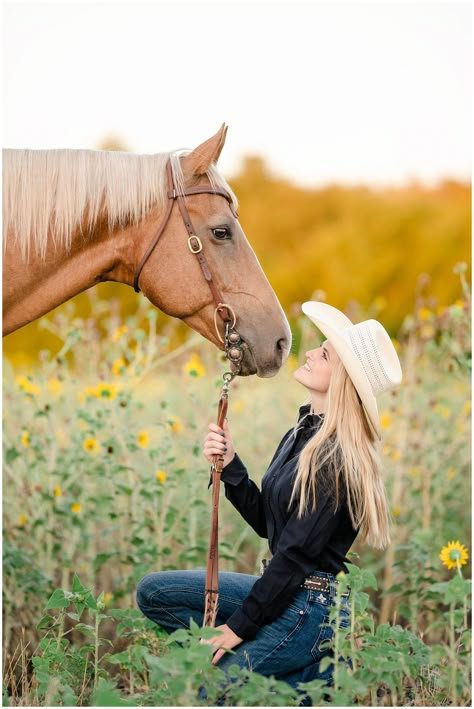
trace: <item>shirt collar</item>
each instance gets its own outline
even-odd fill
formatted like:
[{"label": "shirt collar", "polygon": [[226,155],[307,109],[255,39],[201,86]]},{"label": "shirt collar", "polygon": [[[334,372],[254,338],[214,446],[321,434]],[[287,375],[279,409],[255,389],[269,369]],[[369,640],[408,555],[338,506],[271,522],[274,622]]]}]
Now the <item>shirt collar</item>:
[{"label": "shirt collar", "polygon": [[325,414],[311,414],[310,412],[311,404],[307,404],[300,407],[299,411],[298,422],[298,428],[305,429],[311,429],[318,428],[321,424]]}]

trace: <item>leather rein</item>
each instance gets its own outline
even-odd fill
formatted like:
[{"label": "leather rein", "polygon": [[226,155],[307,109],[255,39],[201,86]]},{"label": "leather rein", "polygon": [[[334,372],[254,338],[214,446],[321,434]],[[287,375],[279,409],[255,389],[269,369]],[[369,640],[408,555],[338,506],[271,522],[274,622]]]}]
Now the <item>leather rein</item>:
[{"label": "leather rein", "polygon": [[[176,186],[170,160],[168,160],[166,166],[168,188],[167,193],[168,202],[166,212],[152,241],[137,267],[135,272],[133,285],[136,292],[140,292],[139,279],[142,270],[161,238],[171,217],[174,205],[177,202],[188,236],[188,248],[197,258],[205,279],[211,291],[215,303],[214,324],[219,341],[223,342],[226,356],[233,366],[234,370],[223,373],[224,383],[218,406],[217,424],[222,430],[228,407],[228,389],[231,381],[240,371],[243,354],[243,340],[235,329],[236,317],[232,307],[225,303],[213,280],[209,266],[204,254],[202,242],[195,232],[185,201],[185,197],[202,194],[211,194],[223,197],[227,200],[233,215],[237,218],[230,194],[225,190],[208,186],[186,188],[179,192]],[[214,627],[217,613],[219,589],[218,578],[218,511],[221,473],[223,468],[223,456],[215,455],[211,466],[210,483],[213,487],[212,494],[212,513],[210,539],[208,554],[205,594],[204,626]],[[224,324],[224,338],[220,334],[217,322],[218,314]]]}]

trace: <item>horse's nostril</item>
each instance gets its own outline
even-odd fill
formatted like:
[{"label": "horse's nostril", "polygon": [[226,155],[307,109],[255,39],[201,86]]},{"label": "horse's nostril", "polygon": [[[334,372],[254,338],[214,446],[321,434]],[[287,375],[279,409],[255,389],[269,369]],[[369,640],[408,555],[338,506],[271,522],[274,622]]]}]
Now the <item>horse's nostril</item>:
[{"label": "horse's nostril", "polygon": [[277,342],[277,350],[282,351],[286,351],[288,348],[288,340],[285,338],[280,338]]}]

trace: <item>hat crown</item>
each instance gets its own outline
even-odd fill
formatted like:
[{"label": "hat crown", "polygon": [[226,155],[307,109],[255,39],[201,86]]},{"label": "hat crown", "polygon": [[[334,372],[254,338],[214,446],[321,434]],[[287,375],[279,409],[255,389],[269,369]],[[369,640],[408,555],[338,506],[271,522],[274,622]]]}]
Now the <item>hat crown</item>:
[{"label": "hat crown", "polygon": [[381,433],[376,396],[399,385],[402,380],[402,370],[396,350],[388,334],[382,324],[375,320],[368,320],[354,325],[348,317],[334,307],[327,304],[309,300],[302,305],[302,310],[327,338],[332,345],[346,370],[359,396],[368,419],[380,439]]},{"label": "hat crown", "polygon": [[402,374],[399,359],[391,340],[383,326],[377,320],[368,320],[346,328],[344,335],[363,369],[375,397],[400,384],[402,379]]}]

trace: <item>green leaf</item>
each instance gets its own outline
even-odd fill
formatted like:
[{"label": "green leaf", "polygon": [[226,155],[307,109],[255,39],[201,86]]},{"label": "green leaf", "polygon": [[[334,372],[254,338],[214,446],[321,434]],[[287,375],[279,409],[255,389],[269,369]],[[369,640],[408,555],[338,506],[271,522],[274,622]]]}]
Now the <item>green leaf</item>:
[{"label": "green leaf", "polygon": [[5,455],[6,464],[10,464],[17,458],[21,456],[21,455],[16,448],[12,447],[12,448],[7,449]]},{"label": "green leaf", "polygon": [[189,639],[189,632],[184,629],[179,629],[172,634],[167,640],[165,644],[168,645],[172,644],[176,642],[181,643],[187,642]]},{"label": "green leaf", "polygon": [[53,616],[49,615],[45,615],[41,619],[36,626],[36,628],[40,630],[45,629],[51,629],[57,622],[55,618]]},{"label": "green leaf", "polygon": [[46,608],[46,610],[52,608],[65,608],[69,606],[71,602],[70,598],[66,598],[64,591],[60,589],[56,589],[51,596],[48,601]]},{"label": "green leaf", "polygon": [[334,664],[334,659],[328,656],[324,656],[321,660],[319,664],[319,671],[321,675],[325,670],[326,670],[332,665]]},{"label": "green leaf", "polygon": [[77,623],[74,629],[89,637],[95,637],[95,627],[84,623]]},{"label": "green leaf", "polygon": [[89,609],[97,610],[97,605],[96,601],[90,592],[88,592],[85,597],[84,600],[85,606]]},{"label": "green leaf", "polygon": [[112,683],[100,678],[96,689],[93,696],[92,706],[106,706],[110,707],[131,706],[137,706],[133,702],[129,702],[124,699],[119,691]]},{"label": "green leaf", "polygon": [[85,588],[80,581],[79,578],[75,572],[73,579],[72,589],[73,593],[84,594],[88,592],[88,589]]},{"label": "green leaf", "polygon": [[74,604],[75,607],[77,612],[78,618],[80,618],[85,608],[85,603],[77,601],[75,601]]}]

